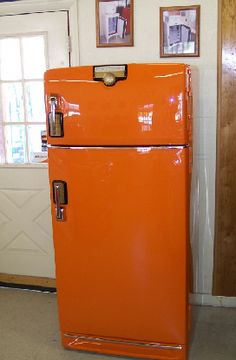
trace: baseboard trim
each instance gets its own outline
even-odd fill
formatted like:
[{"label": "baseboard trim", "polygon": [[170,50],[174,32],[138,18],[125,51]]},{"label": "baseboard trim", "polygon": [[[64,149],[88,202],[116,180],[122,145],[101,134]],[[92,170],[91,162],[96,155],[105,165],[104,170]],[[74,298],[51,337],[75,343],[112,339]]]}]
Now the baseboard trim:
[{"label": "baseboard trim", "polygon": [[236,297],[228,297],[218,296],[214,296],[207,294],[191,294],[190,297],[190,303],[194,305],[210,306],[221,307],[236,307]]},{"label": "baseboard trim", "polygon": [[[8,274],[0,273],[0,286],[6,286],[23,288],[28,289],[34,289],[54,291],[56,288],[56,279],[50,278],[31,276]],[[194,305],[208,306],[223,307],[236,307],[236,297],[213,296],[209,294],[203,294],[198,293],[190,295],[190,303]]]},{"label": "baseboard trim", "polygon": [[52,278],[39,277],[33,276],[18,275],[12,274],[8,274],[0,273],[0,281],[1,285],[6,285],[6,286],[10,284],[13,285],[18,285],[26,287],[29,286],[29,287],[34,286],[32,287],[46,288],[50,288],[55,289],[56,287],[56,280]]}]

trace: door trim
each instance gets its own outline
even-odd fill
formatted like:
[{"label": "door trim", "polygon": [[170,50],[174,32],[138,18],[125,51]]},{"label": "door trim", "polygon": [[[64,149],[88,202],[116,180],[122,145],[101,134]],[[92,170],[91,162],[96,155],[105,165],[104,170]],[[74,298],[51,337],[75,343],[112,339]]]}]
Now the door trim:
[{"label": "door trim", "polygon": [[235,7],[236,0],[232,1],[226,0],[219,0],[218,5],[218,72],[218,85],[217,144],[216,184],[215,230],[214,259],[213,286],[213,295],[232,297],[236,296],[235,276],[236,272],[235,259],[236,252],[235,239],[236,232],[234,222],[234,214],[236,206],[235,195],[235,178],[236,168],[234,159],[235,157],[235,148],[232,135],[236,130],[234,118],[235,110],[235,95],[234,82],[236,78],[234,72],[234,68],[231,59],[235,54],[236,33],[233,18],[235,15]]},{"label": "door trim", "polygon": [[116,146],[112,145],[102,146],[95,146],[91,145],[85,146],[72,146],[50,145],[49,143],[48,148],[53,149],[75,150],[86,150],[90,149],[95,150],[118,149],[116,150],[133,149],[141,149],[156,150],[154,149],[161,150],[182,149],[189,148],[189,145],[142,145],[144,146],[134,144],[132,145],[126,145]]},{"label": "door trim", "polygon": [[29,14],[37,12],[57,11],[64,10],[68,11],[69,17],[69,28],[71,47],[71,65],[74,66],[79,65],[79,41],[78,28],[79,30],[78,21],[78,2],[75,0],[45,0],[41,1],[37,0],[23,0],[25,1],[10,2],[0,4],[0,16],[4,16],[25,14]]}]

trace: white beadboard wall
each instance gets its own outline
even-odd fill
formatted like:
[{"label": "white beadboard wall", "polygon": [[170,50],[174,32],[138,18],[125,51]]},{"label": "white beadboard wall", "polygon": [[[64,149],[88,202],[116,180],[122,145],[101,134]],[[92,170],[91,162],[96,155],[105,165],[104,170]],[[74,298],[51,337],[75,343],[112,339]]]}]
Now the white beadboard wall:
[{"label": "white beadboard wall", "polygon": [[0,273],[55,278],[54,259],[54,251],[52,238],[51,217],[49,198],[49,184],[47,166],[41,165],[32,167],[27,165],[15,167],[7,166],[0,167],[0,268]]},{"label": "white beadboard wall", "polygon": [[[95,0],[78,0],[79,14],[79,31],[80,65],[95,64],[158,62],[185,62],[191,65],[193,77],[194,99],[194,159],[192,201],[192,220],[193,224],[191,234],[194,262],[195,283],[194,292],[198,294],[212,294],[213,254],[215,198],[216,127],[217,79],[217,0],[203,0],[199,1],[177,0],[134,0],[134,47],[126,48],[96,48]],[[159,57],[159,7],[190,5],[201,5],[200,58],[175,58],[167,59]]]}]

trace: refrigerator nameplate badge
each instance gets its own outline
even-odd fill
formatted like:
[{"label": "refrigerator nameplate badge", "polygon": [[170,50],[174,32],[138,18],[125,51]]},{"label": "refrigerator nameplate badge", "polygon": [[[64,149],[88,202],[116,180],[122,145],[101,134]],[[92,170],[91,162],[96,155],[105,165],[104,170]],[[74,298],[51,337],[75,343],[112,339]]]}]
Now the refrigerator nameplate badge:
[{"label": "refrigerator nameplate badge", "polygon": [[127,77],[127,65],[108,65],[104,66],[94,66],[93,71],[93,79],[97,81],[103,81],[106,86],[110,86],[114,85],[117,81],[121,80],[125,80]]}]

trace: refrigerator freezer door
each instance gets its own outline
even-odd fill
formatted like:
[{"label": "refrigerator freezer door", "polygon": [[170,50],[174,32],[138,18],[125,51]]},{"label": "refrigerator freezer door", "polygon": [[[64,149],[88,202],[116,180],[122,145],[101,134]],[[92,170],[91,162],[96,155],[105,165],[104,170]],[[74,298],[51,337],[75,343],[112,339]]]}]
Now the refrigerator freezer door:
[{"label": "refrigerator freezer door", "polygon": [[[115,85],[108,87],[102,82],[93,79],[93,67],[89,66],[61,69],[48,70],[45,75],[45,83],[47,111],[50,116],[51,108],[51,97],[58,96],[56,112],[63,115],[63,129],[62,136],[49,136],[48,140],[50,144],[59,145],[160,145],[175,144],[180,145],[189,143],[189,135],[190,119],[187,115],[188,91],[187,87],[189,74],[189,67],[183,64],[128,64],[127,80],[117,81]],[[50,118],[48,120],[50,126]]]},{"label": "refrigerator freezer door", "polygon": [[188,295],[187,280],[188,222],[188,169],[188,148],[171,148],[140,147],[136,148],[49,148],[50,174],[51,189],[54,181],[59,179],[67,184],[68,204],[64,205],[66,212],[66,222],[57,222],[53,203],[52,208],[60,321],[62,334],[81,334],[85,336],[155,342],[169,344],[186,344],[187,330],[187,299]]}]

